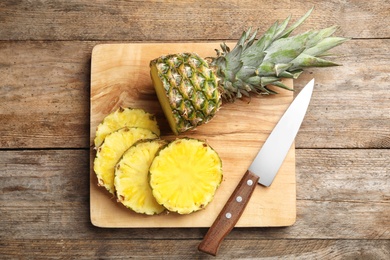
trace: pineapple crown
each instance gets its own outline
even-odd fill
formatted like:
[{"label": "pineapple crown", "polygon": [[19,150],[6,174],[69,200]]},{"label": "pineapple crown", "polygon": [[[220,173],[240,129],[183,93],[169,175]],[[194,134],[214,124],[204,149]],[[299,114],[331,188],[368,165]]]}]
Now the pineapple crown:
[{"label": "pineapple crown", "polygon": [[219,87],[223,98],[231,102],[243,96],[249,96],[251,92],[259,94],[275,94],[278,93],[266,86],[271,84],[278,87],[291,90],[281,82],[281,78],[290,78],[297,79],[305,67],[319,67],[338,66],[336,63],[323,59],[324,53],[330,49],[339,45],[348,40],[347,38],[337,37],[330,37],[338,29],[338,25],[319,30],[312,30],[293,36],[289,36],[293,31],[308,18],[313,8],[302,17],[289,28],[287,26],[290,20],[291,15],[281,23],[276,22],[266,31],[262,37],[256,40],[257,30],[251,36],[251,28],[243,32],[235,47],[231,50],[225,43],[220,44],[222,51],[216,49],[217,57],[212,57],[207,59],[211,68],[215,71],[219,79]]}]

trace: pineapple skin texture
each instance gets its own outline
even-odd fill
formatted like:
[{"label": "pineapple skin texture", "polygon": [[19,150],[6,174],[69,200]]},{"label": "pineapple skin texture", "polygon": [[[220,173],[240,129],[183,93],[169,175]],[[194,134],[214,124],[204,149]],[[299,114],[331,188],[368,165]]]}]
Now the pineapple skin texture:
[{"label": "pineapple skin texture", "polygon": [[172,212],[176,212],[180,214],[189,214],[200,210],[206,207],[213,199],[216,191],[220,185],[223,177],[222,168],[222,162],[216,151],[204,142],[196,139],[186,138],[181,138],[170,143],[158,152],[149,169],[150,175],[150,184],[156,201]]},{"label": "pineapple skin texture", "polygon": [[162,56],[150,62],[151,76],[159,101],[163,109],[165,115],[174,134],[178,134],[206,123],[212,119],[222,104],[221,95],[218,89],[218,81],[216,75],[208,66],[207,62],[198,55],[194,53],[181,53]]},{"label": "pineapple skin texture", "polygon": [[[289,35],[308,18],[313,9],[310,9],[306,14],[289,27],[290,17],[281,22],[275,22],[262,36],[258,37],[257,32],[251,33],[251,29],[244,31],[234,48],[230,49],[225,43],[221,43],[221,50],[216,50],[216,57],[210,57],[203,59],[193,53],[183,53],[166,55],[151,61],[151,76],[160,102],[173,132],[177,134],[196,127],[211,120],[221,105],[221,99],[231,102],[244,97],[251,97],[251,94],[263,95],[278,94],[273,88],[269,88],[270,85],[284,89],[292,90],[282,82],[282,78],[288,78],[297,79],[304,69],[311,67],[321,67],[338,66],[338,64],[324,59],[328,51],[350,39],[332,36],[339,27],[333,26],[319,30],[312,30],[293,36]],[[208,84],[201,85],[205,82],[217,82],[218,85]],[[199,84],[205,90],[201,92],[197,91]]]}]

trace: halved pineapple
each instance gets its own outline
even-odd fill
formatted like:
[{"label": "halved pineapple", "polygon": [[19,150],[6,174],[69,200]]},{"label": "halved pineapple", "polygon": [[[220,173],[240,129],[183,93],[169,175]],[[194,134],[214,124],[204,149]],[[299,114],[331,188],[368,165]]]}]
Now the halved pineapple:
[{"label": "halved pineapple", "polygon": [[143,140],[136,143],[125,152],[122,158],[118,163],[115,170],[115,175],[114,184],[118,201],[135,212],[150,215],[158,214],[164,211],[165,209],[162,205],[158,204],[153,196],[149,183],[149,168],[156,154],[160,148],[168,143],[167,141],[158,139],[153,140]]},{"label": "halved pineapple", "polygon": [[206,143],[196,139],[185,138],[179,139],[172,142],[159,151],[152,163],[150,169],[150,185],[153,191],[153,195],[158,203],[162,205],[170,211],[177,212],[180,214],[188,214],[199,210],[205,207],[213,199],[214,195],[222,180],[222,163],[220,158],[216,152]]},{"label": "halved pineapple", "polygon": [[148,113],[141,109],[129,108],[120,107],[115,111],[106,116],[103,120],[98,126],[96,132],[96,136],[94,140],[95,147],[97,148],[103,143],[104,139],[108,134],[117,130],[124,127],[136,127],[145,128],[150,130],[158,136],[160,135],[160,130],[158,126],[157,122],[153,114]]},{"label": "halved pineapple", "polygon": [[94,170],[97,176],[98,180],[98,184],[105,187],[110,193],[115,194],[114,180],[115,172],[115,166],[126,150],[128,149],[136,142],[143,139],[154,139],[159,137],[156,134],[149,130],[144,128],[125,127],[111,133],[106,136],[102,145],[98,148],[94,162]]}]

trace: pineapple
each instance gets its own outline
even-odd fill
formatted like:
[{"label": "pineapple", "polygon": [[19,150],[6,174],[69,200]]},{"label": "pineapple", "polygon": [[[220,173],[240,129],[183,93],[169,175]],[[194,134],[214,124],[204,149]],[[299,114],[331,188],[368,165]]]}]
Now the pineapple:
[{"label": "pineapple", "polygon": [[149,170],[150,174],[150,185],[154,196],[157,202],[169,210],[181,214],[188,214],[199,210],[205,207],[213,199],[214,195],[222,180],[222,162],[216,151],[204,142],[196,139],[184,138],[173,141],[159,151],[152,163]]},{"label": "pineapple", "polygon": [[287,27],[290,17],[280,23],[276,22],[260,38],[256,39],[257,32],[251,33],[251,29],[243,32],[235,47],[231,50],[225,43],[221,43],[221,50],[216,50],[216,57],[203,58],[194,53],[184,53],[165,55],[150,61],[150,71],[153,84],[165,115],[174,134],[178,134],[194,128],[211,120],[219,109],[222,103],[222,99],[231,102],[244,96],[250,96],[250,93],[263,94],[277,94],[268,85],[289,89],[280,79],[285,78],[297,79],[304,69],[308,67],[317,67],[336,66],[336,63],[320,58],[327,51],[345,42],[346,38],[332,36],[337,29],[337,25],[316,31],[310,31],[289,37],[293,30],[297,28],[311,13],[312,9],[290,27]]},{"label": "pineapple", "polygon": [[143,139],[154,139],[159,137],[156,134],[149,130],[144,128],[128,127],[124,127],[107,135],[104,140],[103,144],[98,148],[94,162],[94,170],[97,176],[98,180],[98,184],[105,187],[111,194],[115,195],[114,179],[115,173],[115,166],[122,156],[124,152],[132,146],[136,142]]},{"label": "pineapple", "polygon": [[152,79],[158,98],[171,129],[176,135],[211,120],[220,107],[222,103],[218,89],[217,77],[208,66],[207,62],[195,54],[187,53],[167,55],[151,61],[151,73]]},{"label": "pineapple", "polygon": [[95,147],[97,148],[103,143],[104,139],[108,134],[126,126],[129,127],[138,127],[145,128],[150,130],[154,133],[159,136],[160,132],[157,122],[153,114],[148,113],[141,109],[137,109],[120,107],[115,111],[114,111],[105,117],[103,121],[99,124],[96,131],[96,135],[94,141]]},{"label": "pineapple", "polygon": [[149,215],[159,214],[165,210],[165,208],[156,202],[149,184],[149,168],[158,150],[163,146],[167,144],[167,141],[157,139],[153,140],[145,140],[137,142],[124,153],[122,158],[118,163],[115,170],[115,175],[114,184],[118,201],[127,207],[138,213],[141,213]]}]

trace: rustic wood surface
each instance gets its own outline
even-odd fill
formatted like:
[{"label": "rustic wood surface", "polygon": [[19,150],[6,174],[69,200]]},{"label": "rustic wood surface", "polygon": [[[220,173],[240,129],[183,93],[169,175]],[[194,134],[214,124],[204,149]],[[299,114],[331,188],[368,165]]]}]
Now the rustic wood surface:
[{"label": "rustic wood surface", "polygon": [[333,59],[344,66],[326,69],[308,69],[294,84],[297,91],[312,77],[316,77],[316,85],[309,111],[296,140],[297,220],[293,226],[278,228],[235,228],[224,241],[216,259],[259,258],[280,259],[390,259],[390,83],[390,2],[381,0],[313,1],[294,0],[288,1],[113,1],[54,1],[2,0],[0,4],[0,130],[0,259],[88,259],[170,258],[193,259],[214,258],[197,251],[197,246],[206,232],[207,228],[109,229],[96,228],[90,223],[89,206],[89,134],[90,60],[93,47],[102,43],[155,42],[202,42],[237,39],[243,30],[250,26],[264,28],[290,14],[295,20],[314,5],[315,11],[299,31],[339,24],[338,34],[352,39],[333,51],[340,55]]},{"label": "rustic wood surface", "polygon": [[[141,108],[155,115],[161,131],[161,139],[172,140],[178,137],[172,134],[157,98],[150,75],[149,63],[156,57],[169,53],[178,53],[188,51],[195,52],[205,58],[215,54],[214,49],[219,47],[219,43],[214,42],[204,43],[166,43],[102,44],[95,46],[91,60],[90,140],[91,150],[91,173],[90,196],[91,222],[96,226],[103,227],[210,227],[231,195],[267,137],[291,102],[293,98],[293,92],[286,90],[278,90],[279,94],[264,99],[258,98],[253,98],[250,103],[244,102],[224,105],[215,118],[205,125],[199,127],[194,131],[185,132],[182,136],[204,140],[217,151],[222,161],[223,179],[212,201],[205,209],[194,214],[179,216],[175,214],[161,214],[160,216],[150,217],[132,212],[117,203],[102,187],[98,187],[96,175],[93,169],[93,159],[97,153],[93,145],[97,127],[107,114],[118,109],[120,106]],[[295,149],[292,145],[272,185],[272,189],[261,187],[254,190],[253,196],[263,199],[251,201],[236,226],[240,227],[291,226],[296,220],[296,196]],[[283,82],[292,89],[293,79],[287,79]],[[249,108],[253,114],[247,113]],[[241,118],[237,124],[237,117]]]}]

